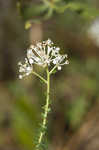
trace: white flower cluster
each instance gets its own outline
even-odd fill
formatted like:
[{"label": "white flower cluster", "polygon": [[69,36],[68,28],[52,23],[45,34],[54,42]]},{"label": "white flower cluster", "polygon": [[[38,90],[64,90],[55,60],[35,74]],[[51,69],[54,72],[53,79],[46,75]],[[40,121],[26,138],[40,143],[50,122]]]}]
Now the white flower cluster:
[{"label": "white flower cluster", "polygon": [[20,71],[21,75],[19,75],[20,80],[21,79],[25,76],[30,75],[28,74],[32,73],[33,67],[34,64],[44,67],[45,67],[49,66],[47,67],[53,66],[53,65],[57,67],[58,70],[61,70],[61,66],[67,64],[69,64],[69,61],[67,59],[67,55],[62,55],[58,52],[60,52],[60,48],[59,47],[55,47],[53,44],[53,43],[49,38],[48,40],[41,42],[37,43],[36,46],[32,45],[30,47],[27,51],[27,58],[25,58],[25,64],[21,64],[23,63],[19,62],[19,73]]},{"label": "white flower cluster", "polygon": [[19,79],[21,79],[25,76],[27,76],[32,72],[33,68],[34,67],[30,65],[27,58],[25,58],[25,63],[23,65],[20,61],[18,64],[20,67],[19,68],[19,72],[22,74],[19,75]]}]

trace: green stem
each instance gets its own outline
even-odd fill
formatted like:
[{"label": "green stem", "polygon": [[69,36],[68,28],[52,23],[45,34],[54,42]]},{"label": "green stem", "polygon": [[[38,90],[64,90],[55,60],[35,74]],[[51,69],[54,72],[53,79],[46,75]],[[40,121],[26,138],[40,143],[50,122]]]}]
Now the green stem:
[{"label": "green stem", "polygon": [[43,82],[47,84],[47,80],[46,80],[41,76],[37,73],[33,71],[31,72],[43,81]]},{"label": "green stem", "polygon": [[50,76],[57,67],[57,65],[53,67],[53,69],[49,72]]},{"label": "green stem", "polygon": [[[45,133],[45,131],[44,131],[46,127],[47,122],[47,118],[49,110],[49,104],[50,90],[50,74],[48,68],[47,69],[47,90],[46,103],[44,108],[44,112],[42,125],[42,129],[43,129],[40,133],[38,141],[38,143],[37,147],[39,147],[42,142],[43,137]],[[37,148],[37,150],[38,150],[38,149]]]}]

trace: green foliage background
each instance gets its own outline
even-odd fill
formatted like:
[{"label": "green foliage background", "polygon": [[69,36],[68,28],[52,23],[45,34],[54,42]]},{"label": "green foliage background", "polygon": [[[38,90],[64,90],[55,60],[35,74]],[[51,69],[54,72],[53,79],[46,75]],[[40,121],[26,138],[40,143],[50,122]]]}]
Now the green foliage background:
[{"label": "green foliage background", "polygon": [[[1,55],[0,56],[0,80],[1,84],[0,85],[0,148],[8,150],[14,149],[25,150],[31,150],[35,149],[35,144],[36,138],[38,134],[39,125],[42,120],[41,113],[43,111],[42,107],[45,103],[45,89],[39,81],[34,77],[30,77],[21,81],[18,80],[18,71],[17,62],[26,54],[26,49],[30,44],[43,39],[51,38],[55,43],[61,47],[63,53],[68,53],[70,65],[63,67],[62,71],[58,72],[52,76],[51,87],[51,102],[52,111],[49,115],[48,120],[49,121],[47,134],[45,138],[46,145],[53,148],[56,142],[60,140],[60,143],[64,143],[65,139],[68,139],[68,135],[72,135],[85,123],[84,120],[88,113],[93,107],[99,98],[99,91],[98,93],[99,85],[98,83],[99,79],[99,71],[98,69],[99,63],[98,59],[99,55],[98,47],[94,42],[87,34],[87,30],[93,21],[98,18],[99,14],[99,4],[98,0],[42,0],[22,0],[11,2],[13,1],[9,0],[7,6],[3,3],[4,7],[6,11],[4,12],[2,6],[0,18],[2,22],[0,29],[0,38],[2,42],[0,44]],[[43,70],[39,68],[37,71],[43,75],[44,74]],[[6,28],[7,33],[8,34],[4,33]],[[13,17],[11,21],[11,16]],[[32,38],[29,36],[32,35]],[[5,49],[5,45],[7,46]]]}]

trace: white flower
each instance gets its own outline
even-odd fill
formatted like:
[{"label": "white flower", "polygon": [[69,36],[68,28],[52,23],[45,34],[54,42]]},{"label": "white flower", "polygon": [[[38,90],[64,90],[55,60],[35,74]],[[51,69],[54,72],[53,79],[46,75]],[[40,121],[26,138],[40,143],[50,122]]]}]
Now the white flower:
[{"label": "white flower", "polygon": [[25,76],[29,75],[31,72],[32,74],[33,66],[35,64],[42,67],[48,67],[52,66],[53,68],[55,65],[58,70],[61,70],[61,66],[69,63],[67,59],[67,55],[62,55],[58,52],[60,52],[60,48],[59,47],[55,47],[53,44],[53,42],[49,39],[46,41],[40,42],[35,45],[36,46],[32,45],[31,45],[29,49],[27,51],[27,58],[25,58],[25,64],[21,64],[23,63],[19,62],[19,72],[22,74],[20,75],[19,76],[20,79],[24,77]]},{"label": "white flower", "polygon": [[30,64],[33,64],[34,62],[32,58],[30,58],[29,61]]},{"label": "white flower", "polygon": [[32,70],[33,70],[33,66],[31,66],[31,63],[30,65],[27,58],[25,58],[25,64],[23,64],[20,62],[18,63],[19,67],[19,72],[22,74],[19,75],[19,79],[22,79],[23,77],[28,75],[31,74]]},{"label": "white flower", "polygon": [[19,79],[22,79],[23,78],[22,75],[19,75]]},{"label": "white flower", "polygon": [[58,70],[61,70],[61,66],[58,66]]},{"label": "white flower", "polygon": [[68,55],[62,55],[59,53],[60,49],[61,48],[53,46],[53,42],[49,39],[47,41],[43,41],[41,44],[40,42],[35,45],[37,46],[31,45],[29,50],[27,50],[27,58],[28,58],[30,63],[32,64],[33,63],[43,67],[50,66],[52,65],[50,64],[58,65],[56,66],[61,65],[67,64],[66,60],[67,56]]}]

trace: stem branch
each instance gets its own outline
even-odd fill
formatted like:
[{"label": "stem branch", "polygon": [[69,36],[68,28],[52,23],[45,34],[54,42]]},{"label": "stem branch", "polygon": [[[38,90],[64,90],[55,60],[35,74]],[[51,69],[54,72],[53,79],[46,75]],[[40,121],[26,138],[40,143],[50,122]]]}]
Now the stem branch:
[{"label": "stem branch", "polygon": [[31,72],[43,81],[43,82],[47,84],[47,80],[46,80],[41,76],[37,73],[33,71]]},{"label": "stem branch", "polygon": [[49,72],[50,76],[57,67],[57,65],[53,67],[53,69]]}]

